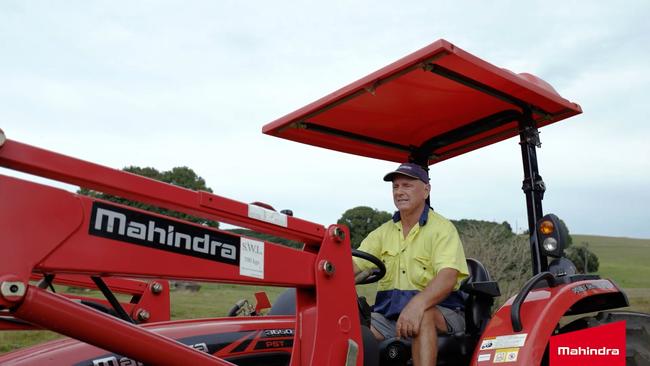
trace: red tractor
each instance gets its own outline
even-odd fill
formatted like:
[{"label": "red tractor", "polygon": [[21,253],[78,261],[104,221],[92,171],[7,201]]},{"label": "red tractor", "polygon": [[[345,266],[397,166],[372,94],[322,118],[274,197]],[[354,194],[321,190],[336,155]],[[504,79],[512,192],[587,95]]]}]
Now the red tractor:
[{"label": "red tractor", "polygon": [[[326,227],[256,204],[247,204],[202,191],[192,191],[6,139],[4,133],[0,135],[0,166],[136,201],[303,242],[300,250],[77,194],[46,185],[0,175],[0,293],[0,330],[48,329],[70,337],[0,356],[1,365],[378,365],[409,364],[409,344],[395,338],[378,344],[368,333],[367,305],[357,299],[350,255],[357,255],[376,263],[379,269],[363,282],[377,281],[384,273],[379,259],[351,250],[348,228],[336,225]],[[580,106],[561,97],[549,84],[530,74],[516,74],[484,61],[441,39],[309,105],[263,127],[266,134],[338,151],[395,162],[408,161],[427,166],[515,136],[520,136],[533,275],[516,295],[493,313],[494,298],[500,295],[499,288],[479,260],[469,259],[470,276],[460,288],[466,293],[466,332],[440,337],[438,365],[489,365],[498,363],[498,347],[517,349],[508,365],[548,365],[550,336],[619,320],[627,320],[627,365],[650,365],[649,315],[608,310],[628,306],[627,298],[614,282],[595,275],[580,275],[562,253],[566,238],[559,232],[558,218],[541,210],[545,186],[537,167],[536,148],[541,145],[537,129],[581,113]],[[182,280],[292,287],[276,301],[268,315],[256,316],[269,300],[259,294],[257,307],[244,316],[195,320],[169,320],[169,280]],[[105,296],[104,300],[54,293],[54,283],[98,288]],[[560,326],[563,316],[600,312]],[[114,292],[129,294],[132,300],[119,302]],[[233,315],[247,307],[239,303],[232,311]]]}]

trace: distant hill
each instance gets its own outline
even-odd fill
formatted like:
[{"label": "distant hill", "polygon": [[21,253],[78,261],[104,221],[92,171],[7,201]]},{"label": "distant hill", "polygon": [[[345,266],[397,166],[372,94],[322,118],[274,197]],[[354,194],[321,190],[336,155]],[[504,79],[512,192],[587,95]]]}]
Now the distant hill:
[{"label": "distant hill", "polygon": [[602,277],[612,279],[620,286],[624,288],[650,288],[650,239],[640,239],[586,235],[580,235],[572,234],[573,240],[573,245],[580,245],[585,242],[589,243],[588,246],[599,258],[600,267],[599,273]]}]

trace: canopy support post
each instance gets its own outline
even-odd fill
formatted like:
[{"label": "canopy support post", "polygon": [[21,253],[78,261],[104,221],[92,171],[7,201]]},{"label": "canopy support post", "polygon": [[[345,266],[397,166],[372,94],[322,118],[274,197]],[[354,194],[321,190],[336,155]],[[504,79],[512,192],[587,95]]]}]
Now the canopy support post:
[{"label": "canopy support post", "polygon": [[536,152],[536,148],[541,147],[541,142],[539,138],[539,132],[532,116],[532,112],[528,109],[524,111],[523,118],[519,120],[520,136],[520,142],[524,174],[524,179],[522,185],[522,189],[526,197],[528,225],[532,262],[533,276],[548,269],[548,265],[547,258],[541,254],[536,233],[536,225],[538,221],[543,215],[542,202],[544,193],[546,188],[543,180],[539,173]]}]

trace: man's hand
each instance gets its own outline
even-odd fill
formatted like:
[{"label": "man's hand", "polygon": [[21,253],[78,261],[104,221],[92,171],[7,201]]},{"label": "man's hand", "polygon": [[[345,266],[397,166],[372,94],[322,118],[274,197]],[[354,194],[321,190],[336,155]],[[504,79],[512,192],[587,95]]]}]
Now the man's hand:
[{"label": "man's hand", "polygon": [[422,302],[416,294],[407,304],[402,311],[396,323],[397,338],[416,337],[418,334],[423,315],[427,307],[426,303]]},{"label": "man's hand", "polygon": [[364,280],[370,276],[371,272],[370,270],[361,270],[363,271],[355,272],[354,283],[357,284]]}]

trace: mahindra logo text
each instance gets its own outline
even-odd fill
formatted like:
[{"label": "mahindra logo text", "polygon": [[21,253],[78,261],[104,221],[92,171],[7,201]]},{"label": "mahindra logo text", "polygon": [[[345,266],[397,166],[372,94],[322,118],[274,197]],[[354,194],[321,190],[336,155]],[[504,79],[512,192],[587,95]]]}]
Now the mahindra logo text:
[{"label": "mahindra logo text", "polygon": [[602,347],[598,348],[582,347],[565,347],[561,346],[557,348],[558,355],[562,356],[566,356],[568,355],[573,356],[596,355],[620,355],[620,350],[616,348],[612,348]]},{"label": "mahindra logo text", "polygon": [[[105,209],[99,208],[96,215],[94,226],[95,230],[104,230],[113,234],[117,225],[117,234],[154,243],[182,248],[192,251],[214,255],[220,250],[220,256],[225,258],[236,259],[236,251],[235,246],[212,240],[208,233],[201,237],[193,237],[187,234],[176,232],[174,226],[168,225],[167,230],[157,227],[155,222],[150,220],[146,225],[142,223],[127,220],[126,215]],[[103,227],[103,222],[106,222],[105,229]]]},{"label": "mahindra logo text", "polygon": [[238,265],[238,256],[240,241],[239,237],[225,233],[160,217],[95,201],[89,229],[89,234],[111,239],[202,258]]}]

